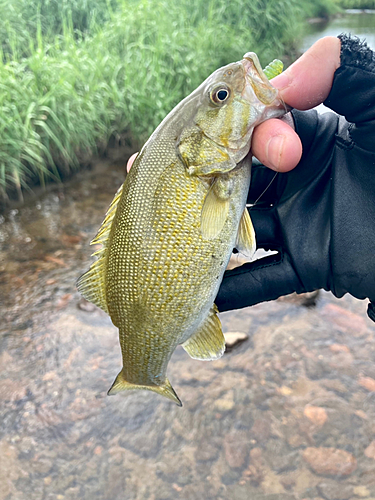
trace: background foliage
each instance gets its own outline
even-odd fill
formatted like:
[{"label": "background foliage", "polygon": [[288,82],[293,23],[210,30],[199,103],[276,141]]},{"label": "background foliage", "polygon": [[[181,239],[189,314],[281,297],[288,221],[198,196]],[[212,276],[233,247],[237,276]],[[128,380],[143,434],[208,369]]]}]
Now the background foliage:
[{"label": "background foliage", "polygon": [[123,133],[139,145],[170,110],[217,67],[239,59],[248,50],[257,52],[264,66],[274,58],[294,53],[305,17],[334,11],[337,7],[333,0],[310,2],[306,0],[183,0],[176,2],[169,0],[15,0],[11,2],[0,0],[0,40],[2,52],[0,59],[0,199],[19,192],[36,182],[43,184],[50,179],[60,179],[78,167],[82,160],[106,148],[111,137],[119,138]]}]

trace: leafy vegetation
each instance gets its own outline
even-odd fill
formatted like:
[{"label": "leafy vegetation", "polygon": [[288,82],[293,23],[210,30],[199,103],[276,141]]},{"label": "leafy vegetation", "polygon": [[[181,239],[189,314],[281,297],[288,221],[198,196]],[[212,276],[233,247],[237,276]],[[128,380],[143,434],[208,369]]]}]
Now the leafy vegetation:
[{"label": "leafy vegetation", "polygon": [[344,9],[370,9],[374,10],[375,8],[375,0],[337,0],[340,7]]},{"label": "leafy vegetation", "polygon": [[78,167],[82,159],[106,148],[110,138],[126,134],[138,142],[143,141],[176,103],[189,93],[217,67],[240,58],[248,49],[257,52],[263,65],[293,50],[306,10],[299,0],[231,0],[181,0],[177,3],[166,0],[16,0],[10,2],[0,0],[2,57],[0,61],[0,195],[3,199],[17,192],[20,197],[23,190],[36,182],[43,183],[65,176]]},{"label": "leafy vegetation", "polygon": [[339,5],[340,0],[302,0],[302,7],[307,17],[312,18],[328,18],[342,11],[340,4]]}]

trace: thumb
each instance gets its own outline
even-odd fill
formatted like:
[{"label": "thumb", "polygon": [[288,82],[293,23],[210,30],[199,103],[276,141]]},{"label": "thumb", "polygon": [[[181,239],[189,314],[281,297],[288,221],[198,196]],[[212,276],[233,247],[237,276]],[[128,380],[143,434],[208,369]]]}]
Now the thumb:
[{"label": "thumb", "polygon": [[261,302],[273,300],[281,296],[295,292],[302,293],[311,290],[305,290],[302,285],[291,263],[289,256],[281,251],[278,254],[263,258],[228,271],[226,271],[215,302],[220,312],[241,308],[256,304]]},{"label": "thumb", "polygon": [[319,40],[312,46],[284,72],[272,80],[272,85],[280,90],[280,94],[284,101],[291,106],[297,109],[302,110],[310,109],[323,102],[327,97],[331,89],[335,71],[340,65],[340,55],[341,43],[339,39],[335,37],[329,36]]}]

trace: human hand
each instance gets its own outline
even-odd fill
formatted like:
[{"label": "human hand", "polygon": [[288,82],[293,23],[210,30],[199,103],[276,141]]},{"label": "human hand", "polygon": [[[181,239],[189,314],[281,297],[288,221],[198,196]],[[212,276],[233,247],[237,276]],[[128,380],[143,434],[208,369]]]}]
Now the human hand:
[{"label": "human hand", "polygon": [[[272,85],[278,89],[283,100],[292,107],[301,110],[310,109],[322,103],[327,97],[331,88],[334,74],[340,63],[340,40],[335,37],[326,37],[319,40],[282,74],[271,80]],[[252,139],[252,154],[256,156],[261,163],[276,171],[286,172],[297,166],[302,154],[302,144],[300,138],[287,122],[279,119],[271,119],[264,122],[255,128]]]},{"label": "human hand", "polygon": [[[280,120],[269,120],[256,128],[252,151],[264,163],[280,173],[255,206],[250,209],[259,248],[275,250],[279,253],[226,272],[215,303],[221,311],[243,307],[272,299],[294,292],[300,293],[323,288],[331,291],[339,298],[347,292],[360,299],[367,298],[375,302],[375,261],[373,249],[375,238],[375,116],[375,58],[372,51],[355,39],[341,35],[341,57],[339,39],[327,38],[320,40],[282,75],[274,79],[272,83],[279,88],[284,100],[294,108],[305,109],[323,102],[343,117],[333,113],[318,114],[314,111],[292,111],[296,133]],[[263,166],[254,166],[248,202],[254,203],[267,187],[275,172]],[[269,141],[275,134],[281,144],[278,155],[269,153],[273,146]],[[286,154],[300,147],[299,137],[303,145],[303,153],[300,162],[296,153],[291,161]],[[375,321],[375,307],[370,303],[368,313]]]}]

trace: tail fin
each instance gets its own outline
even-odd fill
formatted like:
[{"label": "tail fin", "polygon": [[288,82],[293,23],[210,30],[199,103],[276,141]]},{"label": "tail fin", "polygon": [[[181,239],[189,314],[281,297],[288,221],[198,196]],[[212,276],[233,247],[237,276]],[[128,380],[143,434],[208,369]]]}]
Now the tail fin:
[{"label": "tail fin", "polygon": [[131,383],[125,380],[123,375],[123,371],[121,370],[112,385],[107,394],[110,395],[114,395],[120,392],[127,390],[149,390],[157,393],[175,402],[179,407],[183,406],[181,401],[174,390],[168,379],[165,380],[164,384],[160,385],[161,386],[155,384],[149,385],[139,385]]}]

